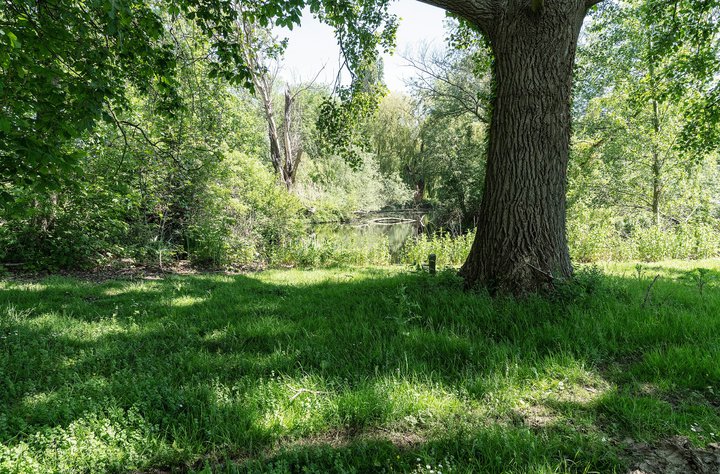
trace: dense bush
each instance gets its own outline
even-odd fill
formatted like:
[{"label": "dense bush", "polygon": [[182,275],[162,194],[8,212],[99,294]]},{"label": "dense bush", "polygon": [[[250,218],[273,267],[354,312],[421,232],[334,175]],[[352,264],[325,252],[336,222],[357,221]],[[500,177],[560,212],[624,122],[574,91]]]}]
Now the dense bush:
[{"label": "dense bush", "polygon": [[606,260],[624,260],[633,258],[633,253],[630,247],[624,243],[617,229],[615,220],[612,211],[605,209],[595,209],[577,206],[570,211],[568,218],[568,238],[572,260],[579,262],[590,262]]},{"label": "dense bush", "polygon": [[375,211],[387,207],[402,206],[412,200],[412,192],[395,173],[381,173],[377,162],[368,153],[362,153],[358,164],[353,166],[340,157],[334,155],[314,157],[306,162],[299,172],[299,182],[295,193],[310,211],[308,218],[315,223],[345,221],[350,219],[355,211]]},{"label": "dense bush", "polygon": [[107,191],[102,180],[71,188],[65,188],[51,192],[24,192],[15,189],[13,205],[5,209],[4,215],[0,215],[0,258],[7,263],[21,263],[29,270],[92,266],[121,255],[124,251],[118,244],[129,228],[123,217],[128,208],[133,208],[132,197],[120,198]]},{"label": "dense bush", "polygon": [[215,180],[208,185],[202,201],[196,212],[192,214],[188,228],[188,252],[193,262],[218,266],[245,265],[265,261],[273,254],[276,248],[286,245],[299,235],[301,224],[299,220],[301,205],[296,196],[288,193],[278,185],[276,177],[270,170],[256,159],[234,151],[222,161]]}]

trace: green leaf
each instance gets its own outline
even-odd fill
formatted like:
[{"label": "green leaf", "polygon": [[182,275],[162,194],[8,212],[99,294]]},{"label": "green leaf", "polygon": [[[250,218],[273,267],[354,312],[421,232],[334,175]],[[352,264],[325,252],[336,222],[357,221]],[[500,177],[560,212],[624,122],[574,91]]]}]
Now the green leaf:
[{"label": "green leaf", "polygon": [[16,49],[18,49],[22,46],[20,41],[14,33],[10,31],[9,31],[4,34],[9,38],[10,44],[10,46]]}]

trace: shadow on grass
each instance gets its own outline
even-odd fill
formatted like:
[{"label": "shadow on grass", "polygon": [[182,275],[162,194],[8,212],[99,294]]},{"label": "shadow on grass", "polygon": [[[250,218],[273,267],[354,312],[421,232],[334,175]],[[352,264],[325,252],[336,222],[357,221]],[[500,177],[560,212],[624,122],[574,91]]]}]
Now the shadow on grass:
[{"label": "shadow on grass", "polygon": [[621,466],[622,441],[629,437],[650,442],[681,434],[700,444],[714,441],[720,430],[720,299],[712,283],[701,296],[692,285],[671,279],[671,271],[652,288],[654,298],[643,306],[649,280],[606,276],[593,287],[557,301],[535,298],[517,301],[461,292],[460,282],[450,275],[431,277],[388,270],[340,270],[272,272],[249,276],[190,276],[151,281],[117,281],[95,284],[54,277],[32,284],[6,282],[1,290],[0,353],[0,466],[25,470],[114,471],[169,466],[182,470],[207,464],[233,472],[290,472],[442,470],[440,463],[459,472],[612,470]]}]

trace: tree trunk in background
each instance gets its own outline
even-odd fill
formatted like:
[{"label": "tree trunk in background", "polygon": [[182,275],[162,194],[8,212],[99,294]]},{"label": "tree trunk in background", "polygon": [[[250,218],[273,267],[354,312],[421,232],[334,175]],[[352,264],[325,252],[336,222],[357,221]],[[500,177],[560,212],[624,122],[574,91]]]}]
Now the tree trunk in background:
[{"label": "tree trunk in background", "polygon": [[424,201],[425,197],[425,178],[420,178],[416,180],[414,194],[413,198],[415,205],[420,205]]},{"label": "tree trunk in background", "polygon": [[571,277],[572,271],[566,237],[566,182],[570,137],[572,73],[578,36],[588,4],[584,1],[564,0],[549,0],[545,2],[508,2],[502,15],[497,15],[493,29],[485,28],[495,55],[495,97],[493,102],[485,187],[478,219],[477,235],[469,255],[461,270],[467,287],[482,285],[495,292],[519,294],[552,288],[554,280]]},{"label": "tree trunk in background", "polygon": [[295,181],[297,172],[303,153],[302,141],[298,131],[294,130],[294,126],[298,126],[298,122],[295,111],[295,104],[296,96],[292,94],[290,88],[287,88],[284,95],[285,99],[283,130],[283,145],[284,159],[281,165],[281,177],[288,191],[291,191]]},{"label": "tree trunk in background", "polygon": [[280,143],[280,136],[274,116],[274,111],[272,99],[272,80],[263,73],[253,73],[253,81],[256,95],[260,100],[266,120],[268,128],[268,135],[270,150],[270,159],[275,171],[280,177],[281,181],[285,181],[282,175],[282,155]]},{"label": "tree trunk in background", "polygon": [[290,192],[295,182],[297,172],[303,153],[301,137],[298,131],[294,130],[293,121],[297,119],[295,103],[298,94],[292,94],[288,87],[285,92],[284,119],[281,127],[277,127],[273,102],[273,95],[275,76],[270,74],[265,58],[262,53],[270,31],[255,24],[244,18],[236,24],[244,45],[243,52],[245,61],[249,68],[256,98],[260,100],[267,124],[271,163],[280,181]]},{"label": "tree trunk in background", "polygon": [[[658,144],[660,133],[660,120],[657,100],[652,100],[653,112],[653,129],[654,135],[652,155],[652,211],[655,224],[658,228],[661,224],[661,218],[660,205],[662,190],[662,162],[659,153]],[[653,74],[651,68],[651,74]]]}]

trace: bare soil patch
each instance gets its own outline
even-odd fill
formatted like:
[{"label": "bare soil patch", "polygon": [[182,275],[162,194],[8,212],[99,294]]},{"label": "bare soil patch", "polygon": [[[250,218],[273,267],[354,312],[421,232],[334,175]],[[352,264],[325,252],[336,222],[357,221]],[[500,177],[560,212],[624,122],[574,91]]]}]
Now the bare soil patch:
[{"label": "bare soil patch", "polygon": [[677,436],[653,445],[645,443],[631,443],[628,449],[632,460],[632,466],[628,474],[720,474],[720,443],[712,443],[703,448],[694,448],[688,438]]}]

